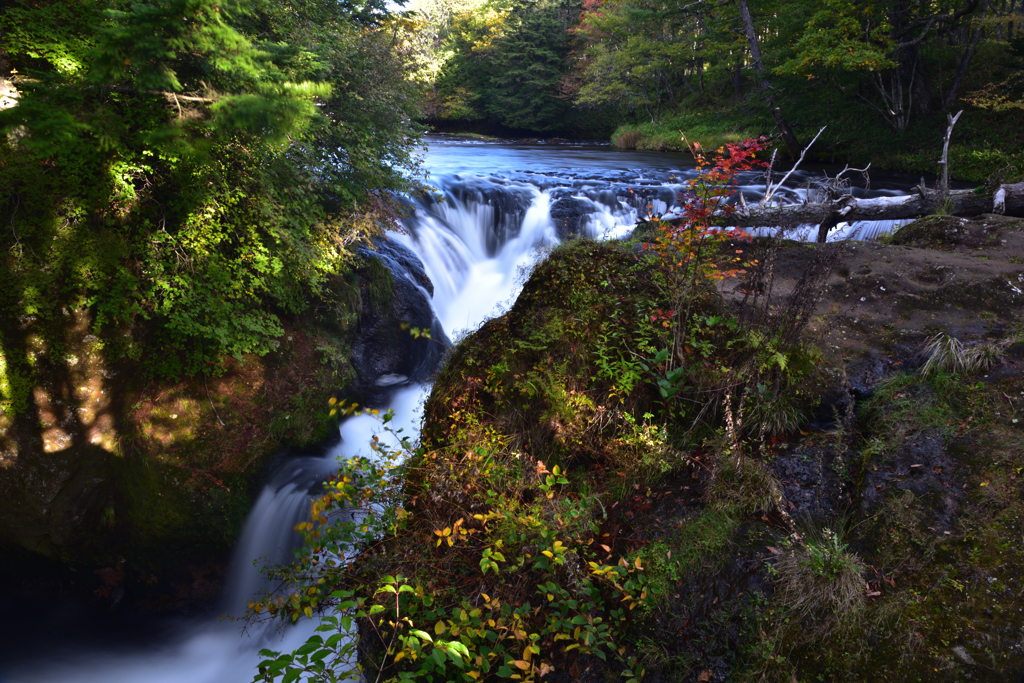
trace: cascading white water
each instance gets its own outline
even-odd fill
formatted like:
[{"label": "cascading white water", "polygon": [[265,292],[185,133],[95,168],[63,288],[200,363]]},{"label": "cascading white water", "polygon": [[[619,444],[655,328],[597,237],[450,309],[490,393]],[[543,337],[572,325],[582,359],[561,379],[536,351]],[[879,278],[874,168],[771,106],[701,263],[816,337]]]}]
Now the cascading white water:
[{"label": "cascading white water", "polygon": [[[691,173],[682,157],[613,152],[607,148],[547,150],[434,144],[426,166],[450,174],[467,170],[478,175],[467,177],[448,175],[434,182],[444,191],[445,201],[421,197],[407,222],[408,233],[391,235],[419,255],[434,286],[433,304],[438,318],[450,336],[475,328],[515,295],[523,270],[537,259],[542,248],[557,244],[559,232],[552,217],[556,204],[568,205],[575,221],[572,232],[593,237],[621,237],[633,227],[638,217],[649,212],[671,215],[681,181]],[[259,628],[240,635],[239,623],[186,622],[173,623],[159,648],[131,651],[77,652],[54,643],[48,661],[21,662],[8,671],[0,662],[0,681],[24,683],[244,683],[252,680],[261,647],[288,651],[304,641],[315,625],[308,621],[279,631]],[[298,539],[293,526],[305,520],[315,488],[336,466],[336,459],[369,453],[368,443],[381,424],[367,415],[348,420],[341,426],[341,442],[322,457],[300,457],[286,461],[260,494],[246,522],[226,586],[223,610],[239,616],[252,596],[267,585],[252,562],[285,562]],[[397,416],[391,426],[412,434],[419,427],[419,407],[429,387],[421,385],[398,386],[389,401]],[[546,154],[574,164],[571,171],[537,161]],[[764,190],[752,178],[740,189],[754,199]],[[800,189],[788,189],[779,195],[798,202]],[[864,225],[836,232],[844,237],[865,229]],[[492,177],[497,164],[509,177]]]},{"label": "cascading white water", "polygon": [[414,232],[393,236],[420,256],[435,288],[433,300],[435,311],[446,332],[451,336],[475,328],[502,303],[514,295],[517,271],[535,260],[537,248],[558,242],[548,214],[548,195],[531,186],[524,186],[527,192],[524,216],[516,232],[490,253],[487,243],[487,227],[496,223],[495,208],[487,203],[472,201],[467,204],[450,201],[432,206],[430,211],[420,206],[413,217]]}]

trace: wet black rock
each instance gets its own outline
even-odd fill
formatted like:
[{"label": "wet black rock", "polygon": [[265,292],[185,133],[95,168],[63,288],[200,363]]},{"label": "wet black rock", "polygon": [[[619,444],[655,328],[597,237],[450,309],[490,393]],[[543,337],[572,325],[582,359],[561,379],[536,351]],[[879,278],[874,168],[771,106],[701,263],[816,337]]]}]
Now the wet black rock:
[{"label": "wet black rock", "polygon": [[374,302],[369,290],[373,283],[368,271],[362,274],[363,312],[360,318],[358,337],[353,345],[352,359],[361,383],[365,387],[384,388],[406,383],[424,381],[434,372],[450,343],[431,306],[433,286],[419,258],[412,251],[393,240],[384,238],[377,241],[372,249],[363,249],[359,252],[364,258],[377,260],[387,272],[374,277],[390,278],[390,283],[381,288],[391,293],[386,302]]},{"label": "wet black rock", "polygon": [[[504,184],[498,179],[477,179],[467,178],[448,185],[444,198],[439,202],[446,202],[450,205],[470,208],[479,207],[490,214],[490,223],[484,225],[484,238],[488,254],[492,256],[507,242],[518,237],[525,216],[534,198],[534,190],[528,187]],[[421,205],[443,221],[443,212],[438,209],[438,200],[427,197],[421,197]],[[411,221],[406,224],[415,229]]]},{"label": "wet black rock", "polygon": [[575,197],[567,195],[559,198],[550,205],[549,213],[559,239],[563,241],[571,237],[584,235],[588,218],[595,209],[592,204]]}]

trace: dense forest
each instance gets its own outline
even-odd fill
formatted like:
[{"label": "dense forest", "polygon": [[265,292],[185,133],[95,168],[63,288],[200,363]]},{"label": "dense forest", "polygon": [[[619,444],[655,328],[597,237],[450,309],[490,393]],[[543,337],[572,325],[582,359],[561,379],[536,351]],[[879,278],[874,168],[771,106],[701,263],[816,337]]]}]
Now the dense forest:
[{"label": "dense forest", "polygon": [[[397,195],[417,183],[420,87],[408,78],[414,54],[404,46],[413,25],[378,2],[174,0],[165,2],[31,0],[4,4],[0,14],[2,87],[0,123],[0,383],[0,540],[5,558],[23,552],[100,567],[124,552],[150,556],[150,568],[181,562],[191,549],[231,548],[249,503],[248,485],[283,443],[315,443],[332,427],[321,408],[331,392],[351,380],[349,333],[360,305],[357,248],[395,223]],[[76,531],[83,522],[97,534]]]},{"label": "dense forest", "polygon": [[[61,308],[91,307],[95,328],[153,322],[147,349],[162,348],[155,371],[167,375],[192,374],[224,354],[266,353],[281,333],[277,312],[298,313],[322,297],[327,279],[341,272],[352,242],[387,218],[389,192],[408,188],[411,144],[418,101],[406,77],[408,53],[400,48],[403,25],[378,6],[341,6],[332,2],[182,2],[29,2],[10,5],[3,14],[3,44],[20,96],[3,114],[2,179],[5,213],[12,227],[3,238],[3,311],[11,317],[59,318]],[[26,399],[16,380],[4,390],[17,409]],[[21,370],[13,359],[7,374],[17,377]]]},{"label": "dense forest", "polygon": [[662,3],[656,2],[450,2],[425,0],[414,5],[429,23],[418,39],[421,68],[430,86],[426,114],[437,125],[466,127],[476,122],[500,129],[595,136],[612,132],[619,146],[652,149],[683,149],[679,131],[710,146],[768,132],[779,137],[794,157],[823,124],[829,127],[816,149],[820,158],[844,161],[883,160],[889,168],[934,173],[933,149],[941,138],[945,110],[969,109],[956,155],[959,174],[982,180],[993,171],[1021,174],[1020,140],[1024,59],[1021,6],[1016,2],[847,2],[827,0]]}]

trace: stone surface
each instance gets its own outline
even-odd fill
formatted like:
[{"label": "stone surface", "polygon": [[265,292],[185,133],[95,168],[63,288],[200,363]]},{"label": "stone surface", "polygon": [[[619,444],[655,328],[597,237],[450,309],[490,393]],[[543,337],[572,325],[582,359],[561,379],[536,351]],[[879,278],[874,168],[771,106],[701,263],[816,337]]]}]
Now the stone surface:
[{"label": "stone surface", "polygon": [[[391,281],[392,295],[389,306],[376,306],[370,302],[371,296],[364,296],[364,309],[360,318],[358,336],[353,344],[352,361],[363,386],[392,386],[399,383],[393,380],[401,376],[412,382],[425,381],[437,367],[445,351],[450,345],[439,320],[435,317],[431,304],[432,284],[426,274],[421,261],[407,248],[393,240],[384,238],[375,242],[374,249],[365,249],[360,252],[366,259],[374,259],[383,264]],[[365,281],[362,286],[366,290],[370,285]],[[429,338],[422,333],[429,330]]]}]

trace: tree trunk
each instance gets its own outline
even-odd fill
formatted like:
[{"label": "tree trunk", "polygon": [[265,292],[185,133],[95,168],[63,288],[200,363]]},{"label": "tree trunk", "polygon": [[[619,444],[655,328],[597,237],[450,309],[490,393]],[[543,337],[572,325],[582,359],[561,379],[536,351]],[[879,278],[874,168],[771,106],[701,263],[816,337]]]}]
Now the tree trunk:
[{"label": "tree trunk", "polygon": [[669,97],[669,99],[673,108],[677,107],[676,101],[675,90],[672,86],[669,78],[667,74],[662,76],[665,87]]},{"label": "tree trunk", "polygon": [[901,66],[904,82],[909,83],[911,100],[911,108],[914,115],[919,118],[927,117],[933,110],[933,97],[929,82],[928,75],[923,66],[917,46],[910,46],[901,52]]},{"label": "tree trunk", "polygon": [[695,94],[698,92],[691,83],[684,69],[681,73],[681,78],[682,82],[687,89],[691,94]]},{"label": "tree trunk", "polygon": [[[918,194],[899,197],[881,197],[870,199],[858,199],[848,196],[839,201],[776,207],[747,206],[734,212],[728,219],[729,224],[739,227],[774,227],[792,225],[814,224],[819,226],[818,242],[824,242],[828,232],[840,222],[875,220],[911,219],[931,214],[943,204],[940,192],[919,190]],[[982,195],[968,190],[949,193],[947,206],[950,214],[963,217],[977,216],[986,213],[994,213],[1024,218],[1024,183],[1001,185],[993,195]]]},{"label": "tree trunk", "polygon": [[[955,104],[966,73],[977,46],[983,36],[984,30],[980,23],[974,30],[964,52],[960,58],[954,80],[943,102],[943,109],[950,110]],[[984,20],[988,7],[988,0],[981,0],[979,19]]]},{"label": "tree trunk", "polygon": [[801,147],[795,135],[789,126],[782,113],[780,108],[776,105],[771,86],[765,76],[765,70],[757,37],[748,5],[747,0],[737,0],[747,39],[754,67],[758,75],[757,80],[759,88],[765,93],[773,118],[787,148],[791,155],[795,158],[800,155]]}]

